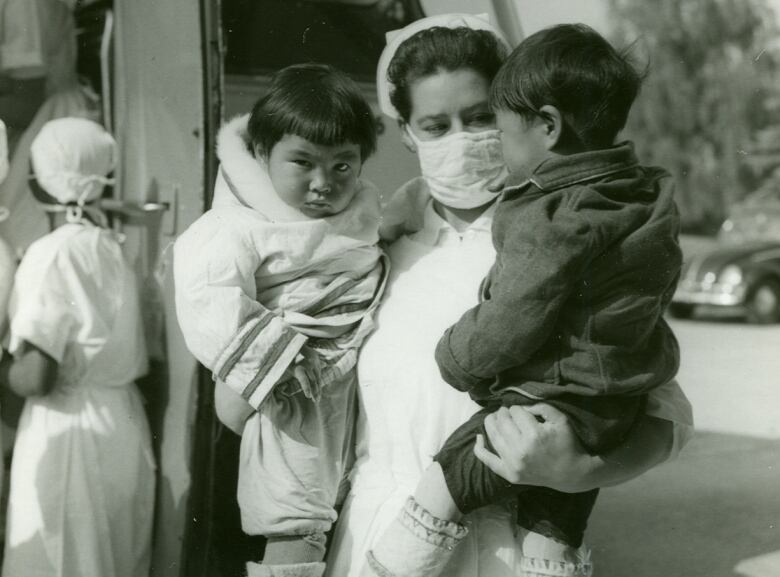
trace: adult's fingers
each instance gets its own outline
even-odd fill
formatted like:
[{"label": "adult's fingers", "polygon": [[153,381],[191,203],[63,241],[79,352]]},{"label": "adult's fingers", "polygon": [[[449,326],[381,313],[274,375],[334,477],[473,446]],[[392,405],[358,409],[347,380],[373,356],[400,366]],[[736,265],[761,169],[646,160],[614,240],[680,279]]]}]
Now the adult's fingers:
[{"label": "adult's fingers", "polygon": [[477,435],[473,451],[476,457],[490,469],[494,473],[504,478],[507,478],[508,473],[505,465],[501,458],[487,449],[483,435]]},{"label": "adult's fingers", "polygon": [[567,422],[567,417],[563,412],[551,405],[543,403],[539,403],[525,408],[525,411],[531,414],[542,418],[545,422],[556,423]]},{"label": "adult's fingers", "polygon": [[498,411],[501,413],[498,418],[501,427],[505,434],[512,430],[516,433],[527,435],[532,434],[538,426],[538,422],[534,414],[528,411],[528,407],[516,405]]}]

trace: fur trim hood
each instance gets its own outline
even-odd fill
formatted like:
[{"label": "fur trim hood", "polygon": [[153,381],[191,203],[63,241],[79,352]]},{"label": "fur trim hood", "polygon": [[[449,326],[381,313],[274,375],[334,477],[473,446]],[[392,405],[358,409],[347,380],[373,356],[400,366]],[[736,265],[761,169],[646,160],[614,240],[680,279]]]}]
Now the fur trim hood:
[{"label": "fur trim hood", "polygon": [[220,161],[220,168],[215,187],[213,207],[228,206],[239,204],[250,207],[272,221],[289,222],[314,220],[281,200],[276,193],[263,161],[255,158],[249,148],[247,129],[249,114],[231,119],[220,129],[217,141],[217,155]]}]

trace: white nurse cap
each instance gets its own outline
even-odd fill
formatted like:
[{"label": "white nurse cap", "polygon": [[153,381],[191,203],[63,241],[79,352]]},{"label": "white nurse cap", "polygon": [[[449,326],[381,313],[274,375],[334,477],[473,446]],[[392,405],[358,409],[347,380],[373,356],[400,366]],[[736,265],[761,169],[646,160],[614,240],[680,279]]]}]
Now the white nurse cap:
[{"label": "white nurse cap", "polygon": [[390,101],[390,96],[393,86],[387,77],[389,65],[399,46],[406,40],[420,31],[434,27],[456,28],[465,27],[475,30],[485,30],[492,33],[509,49],[509,44],[499,29],[491,24],[487,14],[450,13],[427,17],[416,21],[401,29],[391,31],[386,34],[387,43],[380,57],[377,68],[377,91],[379,107],[384,114],[395,119],[399,119],[399,114]]}]

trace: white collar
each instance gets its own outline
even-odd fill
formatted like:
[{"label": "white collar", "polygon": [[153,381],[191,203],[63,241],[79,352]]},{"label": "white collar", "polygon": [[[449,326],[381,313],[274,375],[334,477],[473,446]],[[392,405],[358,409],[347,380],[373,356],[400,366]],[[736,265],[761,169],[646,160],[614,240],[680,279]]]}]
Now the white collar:
[{"label": "white collar", "polygon": [[485,233],[490,234],[493,219],[496,208],[497,202],[493,202],[480,216],[463,231],[459,233],[456,229],[439,215],[434,208],[433,200],[431,197],[425,207],[423,215],[423,228],[413,236],[416,241],[432,246],[437,245],[445,235],[453,235],[462,236],[468,232],[472,231],[476,233]]}]

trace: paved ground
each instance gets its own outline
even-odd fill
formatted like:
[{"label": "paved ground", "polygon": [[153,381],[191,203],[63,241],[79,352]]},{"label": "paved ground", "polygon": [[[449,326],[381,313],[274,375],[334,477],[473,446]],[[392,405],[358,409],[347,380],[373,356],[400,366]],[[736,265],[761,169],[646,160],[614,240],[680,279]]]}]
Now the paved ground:
[{"label": "paved ground", "polygon": [[597,577],[734,577],[741,574],[753,577],[780,577],[780,327],[753,327],[723,318],[716,322],[701,320],[673,323],[684,355],[679,379],[693,403],[699,432],[677,461],[663,466],[630,483],[603,491],[590,525],[589,540],[593,548]]}]

